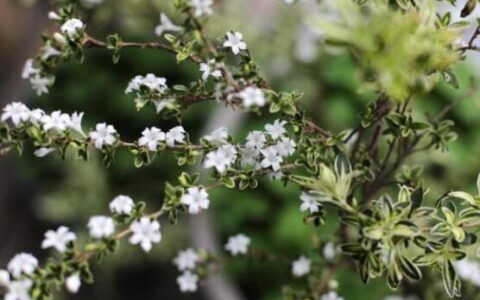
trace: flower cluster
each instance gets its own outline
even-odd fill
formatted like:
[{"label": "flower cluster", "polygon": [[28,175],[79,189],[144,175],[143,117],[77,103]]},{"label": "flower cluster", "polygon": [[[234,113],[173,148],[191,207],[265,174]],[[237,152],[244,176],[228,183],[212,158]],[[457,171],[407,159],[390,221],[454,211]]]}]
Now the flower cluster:
[{"label": "flower cluster", "polygon": [[295,153],[296,144],[294,140],[286,136],[287,132],[285,128],[286,121],[275,120],[272,124],[265,125],[265,131],[253,131],[247,134],[245,145],[235,146],[228,143],[229,137],[226,127],[217,129],[203,138],[213,145],[217,146],[216,150],[208,152],[205,157],[203,166],[206,168],[214,168],[218,173],[223,174],[234,164],[237,162],[244,168],[252,168],[256,170],[265,169],[269,169],[275,172],[280,172],[281,166],[284,160]]}]

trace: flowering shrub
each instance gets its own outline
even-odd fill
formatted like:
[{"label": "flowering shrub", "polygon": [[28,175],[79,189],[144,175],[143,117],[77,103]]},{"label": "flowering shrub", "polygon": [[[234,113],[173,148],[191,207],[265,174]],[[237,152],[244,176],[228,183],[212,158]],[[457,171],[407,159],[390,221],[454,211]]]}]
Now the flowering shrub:
[{"label": "flowering shrub", "polygon": [[[181,274],[176,279],[181,292],[196,292],[199,282],[231,259],[271,259],[288,262],[293,277],[306,282],[304,288],[286,287],[283,291],[286,299],[344,299],[336,293],[334,274],[340,268],[355,265],[363,283],[382,276],[390,288],[397,289],[403,281],[422,280],[425,270],[434,270],[442,280],[446,294],[453,298],[461,295],[460,277],[478,283],[465,259],[467,247],[477,244],[477,229],[480,224],[480,197],[461,190],[446,190],[442,195],[432,195],[421,180],[421,168],[408,168],[404,160],[418,152],[447,150],[448,143],[456,138],[452,122],[444,118],[458,101],[447,106],[438,115],[420,119],[415,113],[415,99],[430,91],[436,82],[443,79],[455,88],[460,84],[452,70],[468,50],[478,50],[473,44],[480,32],[479,26],[465,45],[458,42],[466,22],[451,23],[451,13],[439,14],[434,1],[335,1],[335,19],[312,19],[312,26],[322,33],[325,42],[347,50],[355,59],[361,72],[365,89],[373,90],[376,98],[366,105],[356,128],[336,133],[320,127],[301,106],[301,93],[277,91],[263,78],[243,35],[235,31],[226,31],[225,36],[214,40],[205,36],[204,25],[215,9],[213,0],[175,0],[174,5],[183,18],[175,22],[162,12],[159,25],[153,30],[160,40],[152,42],[126,42],[116,33],[103,40],[92,37],[73,4],[60,2],[58,11],[49,13],[49,18],[58,23],[58,31],[43,37],[43,45],[38,55],[26,63],[21,77],[28,79],[38,95],[48,93],[55,83],[55,68],[73,59],[83,62],[85,52],[94,47],[111,52],[113,63],[119,62],[124,48],[154,49],[175,55],[178,64],[187,60],[198,65],[198,79],[187,85],[172,85],[160,74],[136,75],[126,84],[125,93],[131,95],[137,109],[152,108],[159,114],[179,124],[170,128],[146,127],[136,140],[126,140],[107,120],[87,131],[82,124],[83,113],[47,112],[15,101],[3,108],[0,127],[1,154],[16,150],[21,153],[25,143],[33,143],[35,156],[59,155],[63,159],[68,151],[74,151],[80,160],[88,160],[92,150],[100,153],[106,166],[113,164],[117,151],[128,151],[137,167],[148,167],[160,154],[173,153],[179,167],[199,163],[210,172],[210,184],[200,184],[200,174],[179,172],[178,181],[166,183],[161,207],[150,208],[126,195],[115,196],[104,215],[91,216],[87,224],[90,240],[84,244],[77,241],[76,234],[65,226],[47,231],[41,247],[59,252],[42,263],[29,253],[16,254],[0,274],[1,294],[7,299],[46,299],[62,284],[71,293],[78,292],[82,284],[94,281],[90,266],[93,258],[114,254],[123,240],[148,252],[162,241],[161,224],[165,222],[176,223],[180,214],[199,214],[208,209],[213,198],[208,193],[213,189],[222,188],[243,190],[257,188],[262,177],[299,187],[299,218],[303,218],[306,226],[323,226],[327,214],[337,214],[341,223],[337,244],[327,243],[320,247],[319,255],[311,257],[301,253],[293,257],[259,251],[246,231],[229,238],[222,253],[190,248],[179,252],[173,261]],[[192,139],[182,124],[183,113],[193,105],[214,101],[231,109],[250,112],[258,117],[274,115],[276,120],[248,133],[244,140],[234,140],[223,126],[198,139]],[[461,17],[467,16],[474,8],[476,1],[467,1]],[[477,183],[480,194],[480,177]]]}]

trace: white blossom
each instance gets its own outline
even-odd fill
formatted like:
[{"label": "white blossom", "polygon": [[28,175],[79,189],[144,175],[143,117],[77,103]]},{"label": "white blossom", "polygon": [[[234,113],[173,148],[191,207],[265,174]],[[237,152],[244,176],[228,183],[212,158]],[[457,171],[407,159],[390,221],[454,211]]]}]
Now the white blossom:
[{"label": "white blossom", "polygon": [[229,237],[226,246],[225,244],[225,249],[231,253],[234,256],[247,254],[248,250],[248,246],[249,246],[251,241],[250,238],[243,234],[237,234],[237,235]]},{"label": "white blossom", "polygon": [[21,274],[30,275],[35,271],[38,266],[38,260],[32,255],[28,253],[21,253],[14,256],[9,262],[7,266],[8,271],[12,274],[13,277],[18,278]]},{"label": "white blossom", "polygon": [[63,33],[65,33],[68,38],[74,39],[78,37],[80,32],[84,27],[84,25],[82,21],[78,19],[74,18],[68,20],[64,23],[63,24],[60,29]]},{"label": "white blossom", "polygon": [[42,158],[46,156],[56,150],[54,148],[46,147],[42,147],[40,148],[39,148],[34,151],[34,155],[39,158]]},{"label": "white blossom", "polygon": [[240,163],[243,167],[250,166],[256,166],[258,163],[257,159],[260,154],[260,150],[256,148],[247,145],[246,147],[240,149]]},{"label": "white blossom", "polygon": [[304,276],[310,272],[311,268],[311,260],[305,257],[306,256],[302,256],[296,260],[292,263],[292,274],[296,277],[300,277]]},{"label": "white blossom", "polygon": [[90,132],[89,136],[94,143],[94,144],[97,149],[101,149],[105,145],[113,145],[116,140],[115,133],[116,135],[116,131],[112,125],[108,125],[105,123],[101,123],[96,125],[96,130],[91,132]]},{"label": "white blossom", "polygon": [[237,151],[233,145],[227,144],[223,145],[216,150],[208,153],[205,158],[203,166],[206,168],[210,168],[214,167],[219,173],[224,173],[228,168],[231,164],[235,162],[237,155]]},{"label": "white blossom", "polygon": [[259,106],[261,107],[265,105],[266,101],[263,93],[262,90],[256,87],[247,87],[238,94],[242,101],[244,107],[249,108],[253,106]]},{"label": "white blossom", "polygon": [[277,143],[275,146],[276,149],[279,154],[283,157],[291,155],[295,153],[296,143],[291,139],[286,137],[282,137]]},{"label": "white blossom", "polygon": [[253,131],[249,133],[246,138],[246,146],[249,147],[256,149],[261,149],[265,146],[266,140],[265,134],[263,132],[259,131]]},{"label": "white blossom", "polygon": [[278,120],[275,120],[273,124],[266,124],[265,127],[266,132],[272,137],[272,139],[276,140],[281,137],[286,133],[286,131],[285,127],[286,121],[281,121],[277,119]]},{"label": "white blossom", "polygon": [[7,270],[0,269],[0,286],[7,286],[10,282],[10,275]]},{"label": "white blossom", "polygon": [[34,67],[33,64],[34,64],[34,60],[32,59],[28,59],[25,63],[23,68],[21,77],[24,79],[30,78],[34,75],[38,74],[40,71],[39,69]]},{"label": "white blossom", "polygon": [[41,109],[36,108],[38,109],[29,110],[29,116],[28,120],[33,123],[33,124],[38,125],[42,122],[44,115],[45,117],[45,112]]},{"label": "white blossom", "polygon": [[29,292],[30,288],[32,287],[33,283],[30,279],[22,279],[24,280],[19,280],[10,282],[8,286],[8,290],[5,296],[4,300],[30,300],[31,298]]},{"label": "white blossom", "polygon": [[217,150],[210,152],[206,154],[205,159],[203,163],[203,167],[208,169],[209,168],[214,168],[220,173],[224,173],[230,165],[230,160],[225,154],[225,152]]},{"label": "white blossom", "polygon": [[228,137],[228,132],[227,128],[223,127],[219,127],[213,131],[208,135],[204,136],[204,139],[208,141],[211,145],[219,146],[227,143]]},{"label": "white blossom", "polygon": [[46,60],[50,58],[51,57],[53,57],[61,55],[62,52],[53,47],[49,44],[46,45],[46,46],[42,48],[42,57],[41,55],[42,60]]},{"label": "white blossom", "polygon": [[190,214],[196,214],[203,210],[208,209],[210,201],[209,201],[207,192],[204,188],[196,187],[191,187],[187,189],[187,192],[182,195],[181,199],[181,203],[182,203],[188,206],[188,210]]},{"label": "white blossom", "polygon": [[181,251],[179,251],[178,255],[174,258],[173,262],[177,267],[179,271],[191,270],[195,269],[196,265],[196,264],[199,260],[199,256],[192,248]]},{"label": "white blossom", "polygon": [[128,196],[123,195],[119,195],[113,199],[109,204],[109,208],[112,213],[130,215],[132,214],[134,207],[134,202],[132,198]]},{"label": "white blossom", "polygon": [[6,121],[6,120],[10,119],[15,126],[21,125],[19,124],[26,121],[29,119],[29,110],[26,105],[20,102],[13,102],[9,104],[8,104],[3,108],[3,112],[1,118],[2,121]]},{"label": "white blossom", "polygon": [[243,36],[241,33],[237,32],[227,32],[226,35],[226,39],[222,46],[225,48],[230,48],[232,52],[236,55],[240,53],[241,50],[246,50],[247,46],[244,40],[243,41]]},{"label": "white blossom", "polygon": [[81,281],[80,274],[77,272],[71,275],[66,278],[65,283],[66,288],[70,293],[74,294],[78,292],[81,286]]},{"label": "white blossom", "polygon": [[262,168],[268,168],[270,167],[274,170],[272,171],[276,171],[280,170],[281,166],[280,164],[283,162],[283,159],[279,154],[274,146],[270,146],[260,151],[263,157],[261,164]]},{"label": "white blossom", "polygon": [[300,199],[302,202],[300,206],[300,211],[303,212],[307,211],[307,210],[311,213],[315,213],[319,211],[319,208],[318,199],[314,196],[308,193],[304,192],[302,192],[300,196]]},{"label": "white blossom", "polygon": [[53,20],[61,20],[61,18],[57,13],[53,11],[49,11],[48,14],[48,19]]},{"label": "white blossom", "polygon": [[179,285],[180,291],[184,293],[189,292],[195,292],[197,289],[198,279],[199,279],[197,275],[190,272],[191,271],[186,271],[181,275],[177,277],[177,284]]},{"label": "white blossom", "polygon": [[162,36],[164,32],[169,32],[167,31],[174,32],[178,32],[183,30],[184,29],[180,26],[176,25],[170,20],[166,14],[162,13],[160,15],[160,23],[155,29],[155,34],[158,36]]},{"label": "white blossom", "polygon": [[181,126],[177,126],[175,127],[170,129],[166,134],[165,138],[166,140],[166,144],[171,147],[172,147],[177,143],[184,143],[185,141],[185,131],[183,127]]},{"label": "white blossom", "polygon": [[206,80],[211,76],[218,79],[218,78],[222,77],[222,73],[220,69],[217,68],[214,58],[213,60],[210,60],[206,63],[201,63],[200,66],[200,70],[202,73],[202,79],[205,80]]},{"label": "white blossom", "polygon": [[130,230],[132,231],[132,235],[129,240],[132,245],[140,244],[141,248],[146,252],[150,251],[153,243],[158,243],[161,241],[160,224],[159,222],[146,217],[143,217],[138,221],[133,222],[130,226]]},{"label": "white blossom", "polygon": [[76,235],[72,232],[65,226],[60,226],[56,231],[50,230],[45,233],[45,237],[42,243],[42,248],[46,249],[47,248],[54,248],[58,251],[62,253],[66,251],[68,243],[76,240]]},{"label": "white blossom", "polygon": [[105,238],[110,236],[114,233],[115,229],[115,225],[113,219],[109,217],[103,216],[92,216],[89,220],[87,226],[89,230],[89,233],[92,238],[98,239]]},{"label": "white blossom", "polygon": [[137,143],[141,146],[146,146],[148,150],[152,151],[156,151],[159,143],[160,141],[164,141],[166,137],[165,138],[165,133],[161,130],[155,127],[150,127],[152,128],[147,128],[142,132],[142,136]]},{"label": "white blossom", "polygon": [[136,92],[140,92],[142,86],[144,86],[150,90],[150,91],[154,91],[160,93],[164,93],[167,88],[166,79],[162,77],[158,77],[151,73],[150,73],[145,76],[135,76],[129,83],[125,92],[127,93]]},{"label": "white blossom", "polygon": [[330,242],[326,244],[323,249],[323,255],[326,260],[333,260],[336,254],[336,249],[334,243]]},{"label": "white blossom", "polygon": [[175,101],[175,99],[163,99],[159,100],[154,100],[153,103],[155,105],[156,111],[157,114],[161,112],[163,109],[169,105],[173,104]]},{"label": "white blossom", "polygon": [[85,134],[83,131],[82,125],[82,121],[84,114],[83,112],[79,113],[75,112],[70,116],[70,122],[69,127],[77,132],[82,135],[86,135]]},{"label": "white blossom", "polygon": [[60,110],[52,112],[50,115],[45,115],[42,117],[43,129],[46,131],[51,130],[51,129],[59,131],[63,131],[70,127],[71,123],[71,119],[69,115],[61,112]]},{"label": "white blossom", "polygon": [[43,77],[38,74],[37,74],[30,78],[30,82],[32,85],[32,87],[35,91],[38,96],[40,96],[43,94],[47,94],[48,92],[48,88],[50,81],[47,77]]},{"label": "white blossom", "polygon": [[191,6],[195,9],[194,15],[197,17],[200,17],[204,15],[211,15],[213,12],[212,8],[213,2],[213,0],[190,0],[189,2]]},{"label": "white blossom", "polygon": [[344,300],[344,298],[339,296],[335,291],[331,291],[321,296],[320,300]]}]

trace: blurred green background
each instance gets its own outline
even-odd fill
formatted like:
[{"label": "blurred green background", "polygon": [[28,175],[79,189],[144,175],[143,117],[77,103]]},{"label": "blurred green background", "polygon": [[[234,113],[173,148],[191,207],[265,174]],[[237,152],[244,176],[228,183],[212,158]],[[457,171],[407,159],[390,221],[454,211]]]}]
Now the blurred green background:
[{"label": "blurred green background", "polygon": [[[136,169],[129,153],[120,152],[108,170],[94,154],[88,163],[77,161],[72,156],[63,161],[56,157],[35,158],[30,147],[21,158],[13,154],[0,158],[0,261],[2,266],[18,251],[29,251],[42,258],[48,254],[39,247],[45,230],[64,224],[85,236],[85,225],[90,215],[106,213],[108,202],[119,193],[129,195],[138,201],[146,201],[150,211],[160,207],[165,181],[174,181],[183,169],[179,170],[171,156],[158,157],[151,166]],[[158,118],[152,108],[136,112],[132,97],[123,94],[128,81],[136,75],[150,73],[166,77],[169,84],[184,84],[201,76],[196,66],[188,63],[177,65],[173,57],[161,51],[130,49],[123,51],[119,64],[112,64],[110,54],[102,50],[88,50],[83,66],[73,62],[64,65],[57,71],[57,81],[48,95],[37,97],[19,77],[23,62],[34,54],[39,45],[41,32],[55,30],[47,20],[48,4],[44,2],[1,0],[0,7],[0,100],[4,103],[21,100],[31,107],[39,107],[48,111],[60,109],[66,112],[85,111],[84,127],[89,129],[97,122],[106,121],[114,126],[126,140],[136,140],[147,125],[169,129],[175,123]],[[316,8],[307,4],[286,7],[281,0],[216,0],[215,14],[207,26],[208,35],[219,38],[228,30],[233,29],[244,33],[250,49],[265,75],[277,90],[297,90],[305,93],[302,105],[320,125],[335,132],[355,127],[359,120],[359,114],[374,96],[358,93],[361,83],[352,60],[344,53],[323,47],[320,37],[310,32],[305,22]],[[317,242],[335,241],[336,217],[331,211],[324,227],[318,228],[303,223],[299,207],[299,188],[263,180],[257,190],[235,191],[220,189],[211,193],[212,206],[208,218],[213,225],[216,242],[222,245],[228,236],[242,231],[253,239],[253,247],[297,258],[300,254],[321,255],[316,247]],[[119,254],[106,259],[94,267],[95,285],[83,287],[78,295],[57,296],[72,299],[215,299],[207,284],[197,294],[181,295],[174,280],[178,273],[171,262],[177,251],[189,246],[196,229],[184,216],[176,227],[163,222],[163,240],[149,255],[145,254],[137,248],[123,243]],[[423,183],[430,188],[431,200],[448,189],[457,188],[473,191],[476,175],[480,169],[479,100],[475,96],[462,102],[449,116],[455,122],[459,139],[451,144],[448,152],[431,152],[414,156],[408,161],[409,165],[424,165]],[[172,0],[104,0],[103,4],[94,7],[82,6],[82,17],[91,35],[102,38],[117,31],[125,40],[138,41],[155,40],[154,30],[161,11],[167,13],[174,21],[181,17],[173,12]],[[238,261],[227,268],[221,275],[231,280],[241,299],[282,299],[281,290],[284,285],[300,286],[305,283],[290,276],[290,266],[272,262],[258,262]],[[381,299],[388,295],[417,295],[418,299],[446,299],[440,277],[430,272],[421,283],[409,283],[397,292],[389,291],[383,279],[376,279],[365,288],[355,271],[343,269],[336,274],[339,285],[339,294],[348,300]],[[441,82],[431,94],[414,102],[414,113],[419,117],[436,113],[458,96],[464,94],[470,77],[474,75],[475,58],[471,58],[454,70],[461,82],[460,90],[454,90]],[[185,115],[184,126],[195,140],[202,134],[217,106],[212,103],[194,107]],[[271,119],[246,116],[233,136],[241,138],[251,129],[260,129]],[[476,299],[479,290],[466,284],[464,299]]]}]

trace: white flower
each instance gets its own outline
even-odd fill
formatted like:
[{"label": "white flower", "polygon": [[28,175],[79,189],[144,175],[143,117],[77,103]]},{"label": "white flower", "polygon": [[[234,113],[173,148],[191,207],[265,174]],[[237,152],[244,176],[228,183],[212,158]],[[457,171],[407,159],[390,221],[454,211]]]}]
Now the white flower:
[{"label": "white flower", "polygon": [[89,136],[94,143],[94,144],[97,149],[101,149],[104,145],[113,145],[116,140],[115,133],[116,135],[116,131],[112,125],[108,125],[105,123],[101,123],[96,125],[96,130],[91,132],[90,132]]},{"label": "white flower", "polygon": [[73,39],[77,38],[81,30],[83,29],[84,25],[82,21],[78,19],[74,18],[68,20],[61,26],[60,30],[68,36],[66,37]]},{"label": "white flower", "polygon": [[6,120],[10,119],[15,126],[21,125],[19,124],[26,121],[29,119],[29,110],[26,105],[20,102],[13,102],[9,104],[8,104],[3,108],[3,112],[1,118],[2,121],[6,121]]},{"label": "white flower", "polygon": [[55,151],[55,148],[46,147],[42,147],[37,149],[32,153],[37,157],[40,158],[42,158]]},{"label": "white flower", "polygon": [[256,149],[261,149],[265,146],[266,140],[265,134],[263,132],[259,131],[253,131],[249,133],[246,138],[247,141],[246,146],[249,147]]},{"label": "white flower", "polygon": [[59,131],[63,131],[70,127],[71,121],[71,119],[69,115],[61,112],[60,110],[52,112],[50,115],[45,115],[42,117],[43,129],[46,131],[53,129]]},{"label": "white flower", "polygon": [[198,214],[201,210],[208,209],[210,201],[209,200],[207,191],[203,188],[195,187],[191,187],[187,189],[187,193],[184,193],[181,198],[181,203],[182,203],[188,206],[188,210],[190,214]]},{"label": "white flower", "polygon": [[32,59],[28,59],[25,63],[23,68],[21,77],[24,79],[30,78],[34,75],[38,74],[40,71],[39,69],[34,67],[33,64],[34,64],[34,60]]},{"label": "white flower", "polygon": [[319,207],[318,205],[317,198],[314,196],[308,193],[304,192],[302,192],[300,196],[300,199],[302,202],[300,206],[300,211],[303,212],[309,210],[310,213],[315,213],[319,211]]},{"label": "white flower", "polygon": [[160,93],[163,93],[167,87],[166,83],[166,79],[162,77],[157,77],[153,74],[150,73],[145,76],[142,81],[142,85],[146,86],[147,87],[152,91],[156,91]]},{"label": "white flower", "polygon": [[223,155],[227,161],[229,165],[235,162],[237,155],[237,151],[235,147],[233,145],[229,144],[225,144],[225,145],[220,146],[217,151]]},{"label": "white flower", "polygon": [[41,109],[37,109],[39,108],[35,109],[34,109],[29,112],[29,121],[36,125],[40,125],[38,124],[41,123],[44,116],[45,116],[45,112]]},{"label": "white flower", "polygon": [[150,251],[153,243],[159,243],[162,237],[160,231],[160,223],[157,221],[146,217],[142,217],[139,221],[135,221],[130,225],[130,229],[133,233],[129,240],[132,245],[140,244],[141,248],[146,252]]},{"label": "white flower", "polygon": [[242,101],[244,107],[249,108],[255,105],[260,107],[264,106],[266,101],[263,93],[261,89],[254,87],[247,87],[238,94]]},{"label": "white flower", "polygon": [[323,249],[323,255],[326,260],[331,260],[335,257],[336,253],[336,249],[334,244],[331,242],[330,242],[326,244]]},{"label": "white flower", "polygon": [[223,127],[219,127],[213,131],[208,135],[207,134],[204,138],[211,144],[217,146],[219,146],[227,143],[228,137],[228,133],[227,128]]},{"label": "white flower", "polygon": [[218,78],[222,77],[222,73],[221,70],[216,67],[216,64],[214,59],[210,60],[206,63],[201,63],[200,66],[200,70],[202,73],[202,78],[203,80],[207,80],[209,76],[211,76],[218,79]]},{"label": "white flower", "polygon": [[211,15],[213,12],[212,8],[213,2],[213,0],[190,0],[190,4],[195,10],[195,16],[198,17],[205,15]]},{"label": "white flower", "polygon": [[478,287],[480,287],[480,263],[477,262],[473,260],[468,259],[464,259],[454,263],[454,267],[459,277],[470,282],[474,285]]},{"label": "white flower", "polygon": [[42,243],[42,249],[50,248],[54,248],[58,251],[62,253],[66,251],[68,243],[76,240],[76,235],[72,232],[68,228],[64,226],[60,226],[56,231],[50,230],[45,233],[45,237]]},{"label": "white flower", "polygon": [[226,35],[226,39],[222,46],[225,48],[231,48],[231,50],[235,55],[239,54],[241,50],[246,50],[247,46],[243,39],[243,35],[241,33],[237,32],[227,32]]},{"label": "white flower", "polygon": [[181,31],[184,29],[180,26],[178,26],[173,23],[168,17],[168,16],[161,12],[160,17],[160,23],[155,29],[155,34],[158,36],[162,36],[164,32],[170,31],[171,32],[176,32]]},{"label": "white flower", "polygon": [[243,234],[237,234],[237,235],[229,237],[228,240],[227,244],[225,245],[225,249],[235,256],[242,254],[244,255],[247,254],[248,248],[251,242],[250,238]]},{"label": "white flower", "polygon": [[321,296],[321,300],[344,300],[344,298],[339,296],[335,291],[331,291]]},{"label": "white flower", "polygon": [[33,283],[30,279],[22,279],[24,280],[12,281],[8,286],[8,291],[5,296],[4,300],[30,300],[31,298],[29,292],[30,288],[32,287]]},{"label": "white flower", "polygon": [[177,284],[179,285],[180,291],[184,293],[189,292],[195,292],[197,289],[198,279],[199,279],[197,275],[193,274],[189,271],[186,271],[181,275],[177,277]]},{"label": "white flower", "polygon": [[220,173],[224,173],[229,166],[230,164],[230,160],[227,156],[226,158],[225,152],[217,150],[216,151],[212,151],[208,153],[205,157],[204,164],[203,162],[203,167],[208,169],[213,167]]},{"label": "white flower", "polygon": [[283,159],[279,154],[274,146],[270,146],[260,151],[263,156],[261,163],[262,168],[266,168],[270,167],[274,170],[272,171],[277,171],[281,169],[280,163],[282,163]]},{"label": "white flower", "polygon": [[129,215],[132,213],[134,206],[134,202],[132,198],[128,196],[123,195],[119,195],[113,199],[110,203],[109,206],[110,210],[112,213]]},{"label": "white flower", "polygon": [[42,60],[46,60],[51,57],[59,56],[62,52],[53,47],[49,44],[46,45],[46,46],[42,48],[42,57],[41,55]]},{"label": "white flower", "polygon": [[162,99],[160,100],[154,100],[153,102],[155,106],[157,114],[161,112],[163,109],[169,105],[173,104],[175,101],[175,99]]},{"label": "white flower", "polygon": [[272,138],[272,139],[276,140],[281,137],[286,133],[286,129],[284,127],[286,123],[286,121],[281,121],[277,119],[278,120],[275,120],[273,124],[267,124],[265,125],[265,129],[267,132]]},{"label": "white flower", "polygon": [[145,76],[135,76],[129,83],[125,92],[126,93],[136,92],[140,92],[142,86],[144,86],[151,91],[155,91],[159,93],[163,93],[167,88],[166,79],[162,77],[157,77],[153,74],[150,73]]},{"label": "white flower", "polygon": [[139,91],[143,81],[143,77],[138,75],[131,79],[125,91],[126,94],[130,93],[134,91]]},{"label": "white flower", "polygon": [[77,132],[82,135],[85,135],[82,128],[82,121],[84,114],[83,112],[79,113],[75,112],[70,116],[70,122],[69,127]]},{"label": "white flower", "polygon": [[237,155],[237,151],[234,146],[230,144],[225,144],[227,145],[223,145],[215,151],[209,152],[206,156],[204,163],[204,168],[210,168],[214,167],[220,173],[224,173],[231,164],[235,162]]},{"label": "white flower", "polygon": [[81,279],[79,273],[75,273],[66,278],[65,282],[66,288],[70,293],[74,293],[73,294],[78,292],[81,286]]},{"label": "white flower", "polygon": [[53,11],[49,11],[48,14],[48,19],[53,20],[61,20],[61,18],[57,13]]},{"label": "white flower", "polygon": [[141,146],[145,146],[151,151],[156,151],[157,149],[158,143],[165,140],[165,133],[161,130],[155,127],[150,127],[152,128],[147,128],[142,132],[142,136],[137,143]]},{"label": "white flower", "polygon": [[184,143],[185,141],[185,131],[183,127],[181,126],[176,126],[168,131],[166,134],[165,138],[166,140],[166,144],[171,147],[172,147],[177,143]]},{"label": "white flower", "polygon": [[276,149],[279,154],[284,157],[287,156],[294,154],[295,152],[296,143],[291,139],[290,138],[282,137],[280,141],[279,140],[275,146]]},{"label": "white flower", "polygon": [[292,274],[296,277],[301,277],[309,273],[311,269],[311,263],[310,259],[306,258],[305,256],[301,256],[299,259],[295,260],[292,264]]},{"label": "white flower", "polygon": [[247,145],[245,148],[241,148],[240,151],[240,162],[243,167],[250,166],[256,166],[258,163],[257,159],[261,151],[256,148]]},{"label": "white flower", "polygon": [[188,250],[179,251],[178,255],[174,258],[173,262],[177,267],[179,271],[191,270],[195,269],[196,265],[196,264],[199,260],[199,255],[192,249],[186,249]]},{"label": "white flower", "polygon": [[0,269],[0,286],[7,286],[10,282],[10,275],[7,270]]},{"label": "white flower", "polygon": [[98,239],[105,238],[110,236],[114,233],[115,227],[115,225],[113,219],[109,217],[103,216],[92,216],[89,220],[87,226],[89,230],[89,233],[92,238]]},{"label": "white flower", "polygon": [[48,93],[49,79],[45,77],[39,76],[41,75],[37,74],[30,78],[30,82],[32,85],[32,87],[35,91],[38,96],[41,96],[42,94],[46,94]]},{"label": "white flower", "polygon": [[7,268],[10,273],[16,278],[23,274],[27,275],[31,275],[35,271],[38,266],[38,260],[32,255],[28,253],[21,253],[14,256],[9,262]]}]

